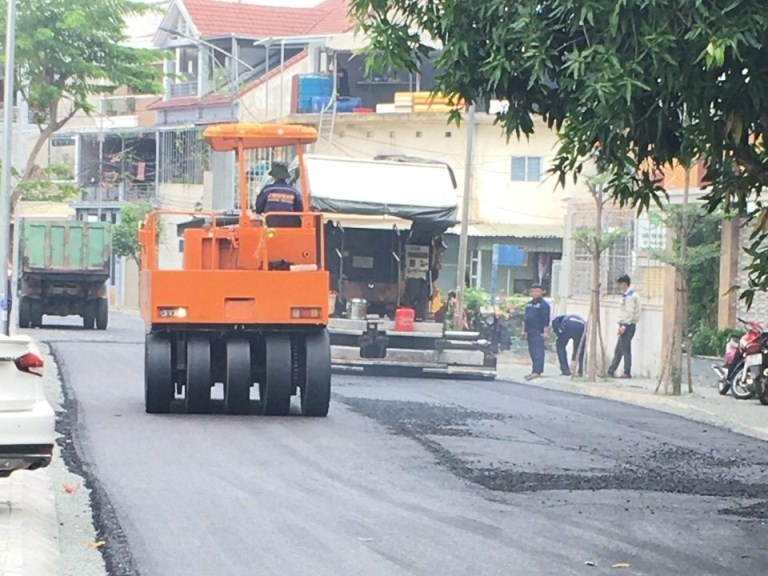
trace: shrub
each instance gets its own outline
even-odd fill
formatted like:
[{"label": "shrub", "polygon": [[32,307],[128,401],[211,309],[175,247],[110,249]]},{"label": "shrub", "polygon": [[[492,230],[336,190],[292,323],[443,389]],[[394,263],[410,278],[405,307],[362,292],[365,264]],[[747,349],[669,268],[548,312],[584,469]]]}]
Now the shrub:
[{"label": "shrub", "polygon": [[702,322],[693,330],[691,340],[692,353],[695,355],[714,356],[721,356],[724,352],[727,341],[734,336],[742,336],[743,330],[734,329],[730,328],[722,330],[715,329]]},{"label": "shrub", "polygon": [[477,288],[467,288],[464,293],[464,307],[467,317],[467,321],[470,327],[474,326],[476,321],[480,318],[482,314],[481,311],[483,307],[488,305],[490,301],[490,296],[485,290]]}]

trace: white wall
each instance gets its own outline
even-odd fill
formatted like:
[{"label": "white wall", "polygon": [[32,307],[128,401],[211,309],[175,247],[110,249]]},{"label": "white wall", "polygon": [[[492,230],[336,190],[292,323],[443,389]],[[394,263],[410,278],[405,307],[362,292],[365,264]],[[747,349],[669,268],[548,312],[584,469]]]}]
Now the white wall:
[{"label": "white wall", "polygon": [[[167,210],[182,211],[189,211],[189,214],[177,215],[161,215],[162,229],[161,239],[158,245],[158,264],[161,268],[172,269],[180,269],[182,264],[182,255],[179,249],[179,240],[177,233],[176,224],[189,220],[193,217],[192,212],[197,202],[203,202],[204,209],[210,209],[210,194],[206,194],[206,184],[192,184],[164,183],[160,186],[160,207]],[[210,174],[206,173],[203,178],[206,183],[210,180]],[[206,205],[206,196],[209,201]]]},{"label": "white wall", "polygon": [[297,74],[305,74],[311,72],[310,58],[306,56],[291,65],[286,67],[282,73],[274,72],[271,78],[242,94],[239,99],[239,119],[243,122],[264,122],[288,116],[291,112],[291,101],[293,77]]},{"label": "white wall", "polygon": [[[565,188],[558,186],[555,177],[546,174],[552,163],[557,142],[556,134],[540,124],[529,139],[518,140],[514,135],[508,142],[499,125],[479,125],[476,140],[474,183],[478,212],[475,217],[481,221],[504,222],[526,224],[562,224],[566,209],[565,200],[572,196],[586,194],[586,187],[570,184]],[[543,174],[539,182],[512,182],[511,177],[511,156],[521,156],[542,157]],[[463,168],[460,175],[463,180]]]},{"label": "white wall", "polygon": [[[632,350],[633,354],[633,363],[632,374],[636,377],[651,377],[656,378],[660,373],[662,365],[662,349],[663,305],[643,299],[641,316],[633,342]],[[606,365],[610,365],[617,340],[618,317],[620,309],[620,299],[617,297],[605,298],[601,301],[601,319],[602,331],[606,349]],[[580,315],[586,319],[589,314],[589,298],[568,298],[560,301],[557,307],[557,314],[567,313]],[[598,363],[600,358],[598,350]]]},{"label": "white wall", "polygon": [[[473,173],[473,188],[470,219],[475,222],[562,225],[566,211],[565,198],[587,194],[581,185],[570,184],[564,189],[556,187],[554,178],[543,178],[539,183],[511,182],[511,156],[541,156],[544,172],[550,167],[556,143],[556,135],[542,125],[537,127],[538,132],[528,140],[512,138],[508,143],[499,126],[494,126],[490,117],[481,115],[477,128]],[[466,144],[466,122],[459,127],[447,124],[445,115],[440,113],[423,113],[419,114],[337,114],[334,136],[330,143],[322,137],[314,149],[320,154],[357,158],[371,158],[378,154],[401,154],[445,161],[453,168],[457,181],[457,198],[462,198]],[[303,115],[294,115],[292,120],[299,121]],[[308,118],[316,119],[316,115],[307,115]]]}]

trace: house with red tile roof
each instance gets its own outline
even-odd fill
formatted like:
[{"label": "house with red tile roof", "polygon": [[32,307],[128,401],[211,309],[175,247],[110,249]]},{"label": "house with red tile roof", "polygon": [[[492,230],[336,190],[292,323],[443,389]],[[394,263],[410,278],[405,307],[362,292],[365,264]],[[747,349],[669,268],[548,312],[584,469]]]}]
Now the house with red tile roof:
[{"label": "house with red tile roof", "polygon": [[[156,112],[158,125],[202,124],[227,120],[266,120],[289,112],[293,77],[300,74],[327,72],[327,59],[323,55],[331,38],[344,38],[348,41],[353,35],[355,23],[348,17],[348,0],[323,0],[314,6],[301,8],[276,6],[226,0],[172,0],[156,32],[154,45],[172,55],[165,63],[166,79],[163,97],[150,107]],[[248,93],[248,103],[240,97]]]}]

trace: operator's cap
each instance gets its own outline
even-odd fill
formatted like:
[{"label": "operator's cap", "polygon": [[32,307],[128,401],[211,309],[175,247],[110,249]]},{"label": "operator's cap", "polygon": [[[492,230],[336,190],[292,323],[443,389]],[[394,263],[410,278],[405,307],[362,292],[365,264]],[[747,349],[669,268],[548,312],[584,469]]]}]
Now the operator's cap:
[{"label": "operator's cap", "polygon": [[269,175],[276,179],[283,179],[287,180],[291,177],[290,173],[286,165],[282,163],[273,163],[270,171]]}]

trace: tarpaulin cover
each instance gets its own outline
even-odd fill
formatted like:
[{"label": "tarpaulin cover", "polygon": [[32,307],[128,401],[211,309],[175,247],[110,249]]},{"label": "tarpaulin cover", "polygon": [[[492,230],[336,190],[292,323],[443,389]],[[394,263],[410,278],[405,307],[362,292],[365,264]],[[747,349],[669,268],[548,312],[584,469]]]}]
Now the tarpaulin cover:
[{"label": "tarpaulin cover", "polygon": [[372,160],[343,159],[323,156],[307,155],[304,160],[311,194],[311,206],[313,210],[329,213],[353,215],[385,215],[417,222],[451,226],[457,222],[457,198],[452,176],[447,164],[413,163]]}]

